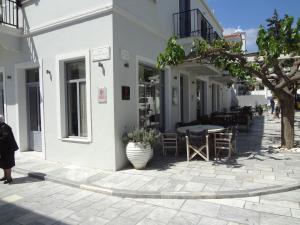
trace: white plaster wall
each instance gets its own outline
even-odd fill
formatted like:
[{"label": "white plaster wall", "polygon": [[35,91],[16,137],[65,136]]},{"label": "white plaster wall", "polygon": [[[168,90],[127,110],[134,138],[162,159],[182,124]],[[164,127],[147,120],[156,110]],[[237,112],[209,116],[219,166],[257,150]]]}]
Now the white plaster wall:
[{"label": "white plaster wall", "polygon": [[90,0],[86,1],[78,0],[32,0],[22,6],[25,12],[24,17],[24,25],[32,29],[43,25],[50,22],[63,18],[76,15],[76,14],[84,12],[88,10],[94,10],[98,8],[103,6],[112,5],[112,0]]},{"label": "white plaster wall", "polygon": [[122,9],[125,14],[129,13],[134,16],[130,16],[138,23],[140,22],[150,27],[152,30],[161,34],[167,38],[173,36],[173,14],[179,12],[179,5],[178,0],[164,0],[160,1],[148,0],[114,0],[114,6],[117,10],[118,8]]},{"label": "white plaster wall", "polygon": [[[23,44],[23,53],[29,53],[26,57],[22,57],[22,53],[8,53],[0,50],[0,66],[4,66],[8,74],[12,76],[12,79],[7,81],[6,91],[8,96],[7,102],[8,106],[8,122],[12,125],[15,130],[18,126],[17,121],[15,89],[16,91],[14,68],[15,64],[31,61],[35,59],[41,60],[43,64],[42,70],[44,75],[41,83],[44,83],[44,103],[46,158],[50,160],[67,162],[90,167],[95,167],[108,170],[116,170],[115,157],[114,130],[114,105],[113,101],[114,97],[113,82],[113,54],[110,60],[103,62],[105,70],[105,77],[102,73],[102,69],[98,67],[98,64],[91,62],[91,92],[87,94],[90,95],[91,101],[92,133],[92,141],[88,143],[66,142],[58,139],[58,131],[57,126],[58,122],[56,98],[56,79],[61,75],[56,73],[56,56],[103,46],[111,46],[113,50],[112,14],[102,17],[49,32],[29,38]],[[100,86],[107,87],[108,100],[107,104],[97,104],[97,88]],[[20,137],[23,141],[23,145],[26,145],[26,137],[22,132]],[[51,72],[51,76],[45,73],[47,69]]]},{"label": "white plaster wall", "polygon": [[[121,140],[122,135],[127,128],[131,128],[134,126],[138,127],[138,89],[137,58],[142,62],[154,67],[155,67],[157,55],[166,47],[166,41],[159,36],[154,34],[143,27],[138,25],[127,18],[116,13],[114,16],[114,90],[115,96],[114,95],[115,106],[115,127],[116,133],[115,137],[116,149],[116,162],[117,168],[122,168],[127,162],[125,154],[125,147]],[[121,100],[121,86],[130,86],[130,100]],[[124,49],[129,52],[129,60],[124,61],[121,57],[121,50]],[[123,65],[127,62],[129,65],[128,69]]]},{"label": "white plaster wall", "polygon": [[205,17],[213,27],[215,31],[217,31],[219,35],[222,35],[223,31],[223,29],[220,24],[221,23],[218,23],[217,19],[214,15],[212,11],[212,9],[209,9],[207,4],[206,0],[191,0],[191,9],[200,9],[200,10],[203,14]]}]

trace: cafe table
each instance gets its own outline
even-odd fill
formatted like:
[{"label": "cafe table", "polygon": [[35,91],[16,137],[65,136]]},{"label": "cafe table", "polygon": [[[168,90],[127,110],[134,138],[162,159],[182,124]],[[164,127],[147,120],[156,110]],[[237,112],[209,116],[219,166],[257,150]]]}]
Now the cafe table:
[{"label": "cafe table", "polygon": [[226,129],[222,126],[214,125],[193,125],[191,126],[186,126],[177,128],[177,132],[180,134],[186,134],[187,129],[188,130],[194,132],[200,132],[206,130],[208,131],[209,137],[209,141],[208,146],[210,154],[210,155],[213,153],[214,149],[214,140],[213,136],[215,136],[210,134],[221,132],[225,130]]},{"label": "cafe table", "polygon": [[206,130],[207,130],[209,134],[220,132],[224,131],[225,129],[224,127],[216,125],[193,125],[191,126],[186,126],[177,128],[177,132],[181,134],[185,134],[187,130],[194,132],[200,132]]}]

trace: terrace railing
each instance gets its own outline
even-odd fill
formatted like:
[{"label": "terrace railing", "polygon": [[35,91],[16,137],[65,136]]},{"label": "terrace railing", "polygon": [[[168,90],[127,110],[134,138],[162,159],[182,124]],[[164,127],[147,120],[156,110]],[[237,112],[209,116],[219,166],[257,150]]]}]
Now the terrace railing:
[{"label": "terrace railing", "polygon": [[192,9],[194,10],[190,10],[177,13],[173,14],[174,35],[180,38],[190,37],[201,36],[201,37],[209,42],[212,42],[216,37],[216,33],[211,25],[204,16],[199,9]]},{"label": "terrace railing", "polygon": [[17,28],[19,28],[19,9],[21,6],[21,1],[19,0],[0,0],[0,25],[5,25]]}]

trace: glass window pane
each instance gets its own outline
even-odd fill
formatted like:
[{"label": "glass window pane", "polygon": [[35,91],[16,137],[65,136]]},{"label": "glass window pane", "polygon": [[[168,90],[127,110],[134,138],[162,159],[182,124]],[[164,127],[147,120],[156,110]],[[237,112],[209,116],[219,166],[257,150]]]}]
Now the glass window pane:
[{"label": "glass window pane", "polygon": [[81,61],[79,61],[66,63],[66,66],[67,80],[69,80],[84,79],[86,77],[85,70],[85,61],[83,60]]},{"label": "glass window pane", "polygon": [[141,64],[139,66],[139,123],[141,127],[153,127],[159,128],[160,126],[160,76],[156,70],[157,69]]},{"label": "glass window pane", "polygon": [[39,69],[29,69],[31,70],[26,70],[26,82],[28,83],[39,82]]},{"label": "glass window pane", "polygon": [[69,136],[78,136],[78,116],[77,97],[77,83],[69,83],[67,86],[67,95],[68,99],[67,103],[68,109],[68,124]]},{"label": "glass window pane", "polygon": [[86,83],[84,82],[80,82],[79,85],[79,94],[80,100],[79,98],[80,104],[80,136],[83,137],[87,137],[87,115],[86,98]]},{"label": "glass window pane", "polygon": [[28,90],[28,97],[29,105],[28,103],[29,109],[29,116],[30,130],[33,131],[38,131],[40,130],[39,111],[39,91],[38,87],[29,87]]}]

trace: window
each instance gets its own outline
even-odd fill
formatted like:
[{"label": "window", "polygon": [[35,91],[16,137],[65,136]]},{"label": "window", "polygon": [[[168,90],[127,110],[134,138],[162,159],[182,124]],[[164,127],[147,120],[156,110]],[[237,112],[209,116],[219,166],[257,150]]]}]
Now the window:
[{"label": "window", "polygon": [[164,110],[163,108],[163,104],[164,99],[162,97],[164,80],[163,79],[163,74],[158,73],[156,69],[139,63],[139,123],[140,127],[150,127],[152,128],[163,129],[163,114]]},{"label": "window", "polygon": [[69,62],[65,63],[66,77],[66,107],[66,111],[67,115],[66,115],[68,126],[67,124],[68,132],[68,137],[88,137],[87,126],[87,113],[86,90],[86,78],[85,63],[84,59],[79,61]]}]

